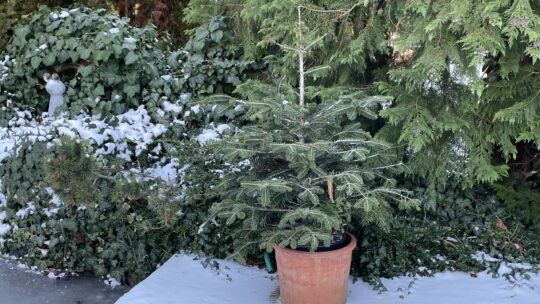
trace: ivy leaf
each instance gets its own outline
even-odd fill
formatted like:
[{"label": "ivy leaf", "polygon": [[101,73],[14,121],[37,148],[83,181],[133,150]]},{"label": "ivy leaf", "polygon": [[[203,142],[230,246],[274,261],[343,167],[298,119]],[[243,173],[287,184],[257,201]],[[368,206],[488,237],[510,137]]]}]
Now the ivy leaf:
[{"label": "ivy leaf", "polygon": [[75,49],[78,43],[76,38],[72,37],[72,38],[67,39],[65,44],[68,49],[71,50]]},{"label": "ivy leaf", "polygon": [[90,65],[91,66],[88,66],[82,67],[78,69],[79,74],[83,77],[86,77],[90,75],[95,69],[95,67]]},{"label": "ivy leaf", "polygon": [[220,42],[223,37],[223,31],[219,30],[217,31],[216,31],[212,33],[211,34],[211,39],[215,41],[216,42]]},{"label": "ivy leaf", "polygon": [[87,59],[89,58],[91,54],[91,50],[88,48],[83,48],[80,52],[80,58],[83,59]]},{"label": "ivy leaf", "polygon": [[137,61],[138,60],[138,56],[132,51],[130,51],[127,55],[125,59],[125,64],[128,65],[129,65]]},{"label": "ivy leaf", "polygon": [[205,29],[201,27],[198,27],[195,34],[195,39],[199,40],[203,39],[207,37],[209,33],[208,30]]},{"label": "ivy leaf", "polygon": [[137,85],[126,85],[123,91],[129,96],[127,97],[132,97],[136,95],[140,90],[140,87]]},{"label": "ivy leaf", "polygon": [[193,49],[196,51],[200,51],[204,48],[205,44],[204,41],[195,41],[193,44]]},{"label": "ivy leaf", "polygon": [[96,86],[96,87],[93,92],[95,96],[101,96],[105,94],[105,91],[103,85],[100,85]]},{"label": "ivy leaf", "polygon": [[101,61],[103,58],[103,52],[98,50],[94,50],[96,51],[92,52],[92,61],[95,62]]},{"label": "ivy leaf", "polygon": [[220,23],[214,20],[212,20],[209,24],[209,31],[212,32],[213,32],[220,28]]},{"label": "ivy leaf", "polygon": [[23,40],[25,40],[27,35],[31,32],[28,26],[23,26],[25,27],[20,27],[15,30],[15,36]]},{"label": "ivy leaf", "polygon": [[31,66],[35,69],[37,69],[41,63],[41,58],[36,56],[37,57],[32,57],[31,60]]}]

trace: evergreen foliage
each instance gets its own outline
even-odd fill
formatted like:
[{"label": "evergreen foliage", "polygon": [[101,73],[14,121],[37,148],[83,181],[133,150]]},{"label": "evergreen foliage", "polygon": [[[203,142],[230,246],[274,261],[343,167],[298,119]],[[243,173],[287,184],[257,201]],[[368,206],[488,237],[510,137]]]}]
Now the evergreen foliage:
[{"label": "evergreen foliage", "polygon": [[[219,181],[213,170],[222,163],[205,152],[198,144],[183,143],[181,152],[176,151],[175,146],[162,141],[168,159],[177,159],[179,163],[189,163],[181,180],[165,182],[146,172],[131,174],[127,171],[119,171],[114,161],[95,158],[88,143],[64,138],[53,154],[45,159],[45,179],[62,203],[54,214],[45,219],[35,218],[44,213],[41,205],[36,205],[37,211],[28,217],[37,222],[43,221],[47,226],[40,231],[33,231],[35,225],[20,225],[20,229],[6,245],[9,250],[28,252],[25,261],[41,268],[55,268],[59,271],[81,272],[90,271],[101,276],[110,275],[128,285],[132,285],[143,279],[155,269],[156,265],[164,263],[170,256],[179,250],[202,252],[209,256],[223,257],[232,252],[232,242],[226,230],[211,224],[204,224],[214,195],[210,188]],[[34,235],[32,242],[22,243],[20,238],[26,235]],[[39,250],[46,246],[47,253],[44,257]],[[65,258],[66,250],[70,254]],[[42,244],[47,239],[47,246]]]},{"label": "evergreen foliage", "polygon": [[18,1],[8,0],[0,4],[0,50],[4,49],[12,34],[12,30],[16,25],[17,23],[22,21],[20,16],[26,15],[32,12],[36,9],[37,3],[39,1]]},{"label": "evergreen foliage", "polygon": [[248,71],[257,69],[256,65],[250,61],[245,60],[229,49],[233,35],[222,17],[215,17],[210,19],[208,24],[197,27],[191,37],[183,48],[174,52],[169,56],[168,61],[169,65],[175,72],[175,76],[185,78],[183,85],[184,90],[195,92],[197,96],[218,93],[232,93],[233,88],[241,82]]},{"label": "evergreen foliage", "polygon": [[[9,73],[0,83],[0,102],[9,109],[17,108],[31,111],[35,114],[41,114],[48,104],[48,96],[44,89],[43,74],[47,72],[57,72],[67,87],[64,99],[64,104],[72,115],[76,115],[83,111],[95,114],[106,115],[124,113],[127,109],[159,100],[163,95],[170,95],[172,91],[177,91],[182,87],[180,82],[168,82],[161,77],[169,72],[166,67],[166,50],[169,44],[165,36],[160,38],[155,28],[148,26],[142,29],[131,27],[126,19],[122,19],[104,10],[77,9],[52,11],[44,6],[40,11],[32,16],[29,22],[16,28],[13,37],[7,47],[6,54],[10,59],[3,64],[9,69]],[[4,113],[0,119],[8,119]]]},{"label": "evergreen foliage", "polygon": [[[59,195],[62,197],[64,202],[73,205],[90,201],[100,201],[101,191],[95,188],[96,173],[96,161],[90,157],[91,149],[86,143],[84,143],[65,137],[61,139],[61,144],[56,148],[57,152],[46,156],[44,160],[45,171],[49,173],[48,180],[52,188],[57,190]],[[85,172],[84,176],[81,172]]]},{"label": "evergreen foliage", "polygon": [[540,193],[536,187],[536,189],[532,188],[529,184],[517,178],[510,180],[506,179],[503,183],[497,183],[493,185],[496,194],[506,206],[509,213],[513,213],[515,215],[526,225],[530,228],[536,229],[540,228]]},{"label": "evergreen foliage", "polygon": [[373,224],[382,229],[389,229],[392,218],[389,205],[396,204],[403,210],[416,206],[416,201],[409,199],[406,191],[396,188],[396,181],[391,178],[399,172],[401,164],[395,160],[395,154],[391,145],[376,139],[362,129],[361,119],[373,119],[378,116],[373,111],[379,103],[388,101],[389,97],[371,96],[358,89],[337,87],[328,88],[310,87],[306,91],[304,85],[305,65],[304,56],[314,44],[308,40],[311,35],[304,35],[305,25],[302,21],[302,8],[298,7],[296,31],[298,41],[294,47],[282,46],[287,50],[292,50],[292,57],[299,65],[299,91],[297,96],[295,89],[283,83],[266,84],[252,80],[239,85],[235,92],[243,99],[223,98],[232,107],[241,107],[244,111],[245,126],[235,134],[213,145],[216,152],[222,153],[227,161],[233,164],[248,160],[251,168],[246,172],[228,174],[217,190],[223,194],[221,202],[215,204],[213,211],[229,225],[239,222],[243,223],[235,231],[235,258],[243,262],[257,247],[271,252],[273,244],[296,249],[299,245],[313,251],[322,244],[329,246],[335,233],[339,233],[348,226],[353,214],[358,214],[363,225]]},{"label": "evergreen foliage", "polygon": [[[306,246],[314,251],[321,243],[328,244],[332,239],[332,234],[345,228],[350,221],[352,213],[359,213],[363,225],[373,224],[387,230],[393,220],[388,205],[398,202],[403,209],[415,205],[408,199],[406,191],[395,188],[396,181],[386,176],[394,176],[400,169],[390,145],[373,138],[354,121],[359,116],[371,117],[375,115],[369,108],[385,97],[368,96],[362,92],[350,92],[333,100],[322,100],[303,109],[294,102],[294,93],[286,94],[285,88],[248,81],[237,88],[236,92],[247,99],[240,101],[233,100],[232,105],[245,107],[247,121],[253,122],[231,137],[214,144],[215,150],[223,153],[228,162],[234,163],[249,160],[251,168],[246,172],[229,174],[216,190],[223,194],[223,200],[214,206],[213,211],[228,224],[242,222],[242,227],[235,231],[237,257],[241,262],[258,245],[269,252],[273,243],[286,247]],[[305,136],[305,142],[299,142],[298,134]]]},{"label": "evergreen foliage", "polygon": [[[25,263],[54,272],[93,272],[99,275],[111,275],[129,285],[142,279],[180,248],[220,257],[231,255],[244,262],[276,243],[283,246],[315,248],[346,228],[363,242],[353,262],[353,273],[368,278],[416,272],[428,274],[430,270],[479,270],[483,265],[470,256],[480,250],[510,261],[532,261],[540,256],[538,237],[530,234],[487,193],[436,191],[443,188],[470,187],[479,182],[491,183],[497,195],[528,228],[538,225],[538,108],[536,76],[538,61],[538,3],[524,0],[453,1],[305,0],[301,1],[261,0],[228,1],[192,0],[185,19],[198,25],[185,48],[170,52],[169,40],[150,26],[138,30],[127,25],[128,21],[100,10],[52,11],[45,8],[22,23],[8,46],[8,56],[0,58],[0,127],[1,143],[17,142],[13,152],[0,145],[0,207],[11,227],[0,239],[3,250],[21,257]],[[64,125],[39,117],[48,100],[40,80],[44,71],[58,71],[68,86],[65,108],[92,132],[106,124],[114,126],[131,121],[125,116],[113,116],[144,104],[149,113],[140,120],[152,126],[163,124],[168,130],[141,147],[135,137],[118,143],[107,137],[103,142],[81,140],[73,121],[62,120]],[[235,121],[225,127],[234,135],[205,147],[189,139],[217,129],[210,121]],[[147,174],[158,166],[190,164],[172,184]],[[430,186],[427,190],[408,185],[404,191],[396,180],[403,171],[400,155],[420,180]],[[243,59],[242,54],[265,63],[273,81],[245,81],[247,73],[262,66]],[[190,108],[185,106],[191,96],[201,97],[216,92],[234,96],[215,96]],[[124,148],[123,153],[99,154],[111,145]],[[400,208],[422,206],[423,213],[410,213]],[[126,45],[130,37],[140,38],[135,50]],[[21,137],[11,137],[13,129],[27,129]],[[377,116],[379,109],[389,123],[383,127]],[[380,139],[405,145],[399,156],[394,145]],[[70,48],[74,37],[79,37],[82,47]],[[9,5],[24,5],[19,1],[8,1]],[[115,100],[114,90],[119,91],[120,101]],[[89,117],[89,112],[106,117]],[[139,84],[139,90],[125,89]]]},{"label": "evergreen foliage", "polygon": [[[395,98],[392,102],[385,104],[381,113],[387,122],[376,137],[404,145],[403,157],[411,173],[408,177],[429,185],[429,192],[436,198],[435,191],[456,186],[469,188],[478,183],[494,184],[509,180],[504,178],[511,175],[523,177],[532,192],[539,193],[535,182],[540,168],[539,119],[538,82],[536,78],[540,53],[539,35],[540,5],[537,1],[523,0],[381,1],[377,0],[347,1],[263,1],[259,0],[225,1],[192,0],[186,13],[186,20],[197,24],[198,20],[207,20],[209,12],[223,14],[232,19],[239,45],[256,58],[265,58],[278,78],[285,75],[295,84],[294,63],[289,59],[292,55],[275,48],[275,43],[294,46],[295,34],[287,31],[293,25],[294,7],[302,4],[307,25],[312,29],[313,37],[322,37],[308,56],[316,67],[323,67],[315,75],[327,85],[333,84],[369,86],[372,80],[377,83],[379,92]],[[374,125],[376,131],[383,125],[379,123]],[[253,49],[254,41],[258,47]]]},{"label": "evergreen foliage", "polygon": [[[507,212],[495,196],[481,187],[465,191],[454,189],[436,193],[438,204],[427,195],[426,189],[409,183],[403,186],[414,192],[414,197],[421,199],[422,217],[396,210],[394,225],[388,233],[372,227],[366,230],[358,227],[352,231],[362,239],[360,250],[353,252],[353,274],[373,283],[382,290],[386,289],[380,282],[379,277],[392,277],[405,274],[431,275],[440,271],[459,271],[476,272],[487,270],[497,274],[502,261],[517,263],[537,263],[540,251],[538,234],[524,229],[523,225]],[[485,253],[498,260],[484,260],[479,253]],[[512,281],[512,273],[505,275]],[[519,268],[512,270],[519,272]]]},{"label": "evergreen foliage", "polygon": [[[31,104],[45,105],[49,99],[41,85],[32,88],[40,97],[31,95],[18,97],[3,89],[0,98],[13,101],[1,109],[0,146],[0,208],[5,216],[3,222],[10,227],[0,238],[1,252],[19,256],[22,262],[46,272],[65,273],[90,271],[100,276],[110,275],[126,284],[133,284],[142,279],[179,250],[202,252],[209,256],[223,257],[231,252],[232,242],[226,230],[211,223],[203,225],[214,196],[211,190],[224,166],[219,159],[204,152],[203,147],[191,140],[208,128],[209,119],[229,121],[239,112],[215,107],[191,109],[185,106],[192,96],[232,91],[235,83],[243,79],[252,65],[227,49],[223,42],[228,35],[226,25],[217,18],[202,29],[208,32],[200,37],[193,35],[191,44],[202,44],[202,48],[191,47],[170,53],[155,46],[168,40],[152,42],[150,50],[158,52],[156,67],[171,67],[170,74],[156,74],[156,81],[168,83],[150,97],[145,105],[129,105],[123,100],[117,103],[127,111],[117,115],[94,115],[76,112],[77,99],[64,104],[64,113],[56,117],[43,117],[40,109],[32,109]],[[49,11],[44,7],[35,18],[51,18],[55,14],[72,27],[76,21],[65,20],[79,14],[87,14],[89,23],[96,19],[110,23],[92,23],[96,28],[111,29],[120,19],[112,14],[84,9]],[[31,89],[38,78],[30,63],[18,65],[16,59],[9,58],[5,69],[0,65],[0,79],[15,85],[14,79],[19,79],[18,90]],[[121,79],[127,75],[120,74],[129,69],[142,69],[113,58],[108,58],[121,67],[106,75]],[[91,75],[86,78],[78,74],[78,80],[88,88],[100,87],[101,80]],[[71,37],[62,32],[56,37],[52,31],[47,37],[64,46]],[[152,84],[139,79],[142,92],[152,91]],[[155,176],[154,171],[169,169],[174,176]],[[140,31],[127,26],[118,35]],[[12,73],[24,73],[33,77],[16,78]],[[99,68],[110,65],[101,61]],[[168,85],[179,89],[164,90]],[[142,46],[141,53],[149,51]],[[60,17],[68,11],[70,16]],[[24,51],[32,47],[25,45]],[[153,64],[149,57],[147,64]]]},{"label": "evergreen foliage", "polygon": [[[412,57],[402,65],[391,70],[390,77],[394,82],[382,86],[384,91],[397,97],[395,106],[382,112],[391,124],[401,129],[400,141],[409,143],[412,149],[410,165],[420,176],[424,177],[432,186],[444,186],[447,180],[462,183],[469,187],[475,182],[494,182],[506,176],[513,160],[521,156],[526,150],[518,147],[520,143],[538,147],[538,101],[536,97],[538,90],[534,76],[540,54],[538,50],[538,29],[540,18],[540,5],[529,1],[503,1],[495,0],[486,2],[470,1],[454,1],[459,3],[439,1],[424,4],[412,3],[403,5],[398,19],[402,21],[397,32],[400,36],[393,41],[394,51],[399,53],[410,52]],[[434,157],[438,159],[439,169],[426,168]]]},{"label": "evergreen foliage", "polygon": [[383,66],[385,60],[381,55],[388,55],[385,25],[389,22],[381,9],[381,1],[363,1],[352,0],[322,1],[308,0],[304,1],[258,0],[230,1],[191,0],[185,14],[186,21],[195,24],[205,23],[213,15],[223,15],[228,17],[236,35],[237,44],[242,47],[248,57],[259,59],[264,58],[271,66],[274,78],[285,76],[284,80],[294,83],[298,80],[296,61],[292,52],[285,52],[274,43],[291,46],[298,46],[298,41],[295,32],[290,30],[296,26],[297,14],[297,6],[301,7],[303,25],[310,29],[305,34],[306,41],[314,42],[306,58],[314,69],[308,79],[314,78],[329,85],[333,84],[346,85],[369,84],[378,72],[378,66]]}]

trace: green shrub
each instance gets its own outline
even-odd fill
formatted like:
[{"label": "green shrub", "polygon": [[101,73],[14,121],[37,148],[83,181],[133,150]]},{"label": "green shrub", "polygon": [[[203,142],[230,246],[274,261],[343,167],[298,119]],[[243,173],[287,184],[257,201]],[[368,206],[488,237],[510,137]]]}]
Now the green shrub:
[{"label": "green shrub", "polygon": [[196,28],[192,36],[184,47],[180,51],[173,52],[169,60],[170,66],[176,70],[180,69],[177,75],[185,78],[185,89],[196,92],[200,95],[223,93],[231,94],[235,86],[240,84],[245,78],[246,73],[260,68],[257,64],[249,61],[242,60],[240,56],[231,51],[226,47],[232,43],[233,34],[228,28],[223,17],[212,17],[208,24]]},{"label": "green shrub", "polygon": [[[374,227],[367,229],[356,227],[355,233],[361,240],[353,258],[352,273],[374,283],[379,282],[378,277],[392,277],[397,275],[412,274],[429,275],[442,271],[468,271],[475,272],[489,268],[496,269],[502,261],[521,262],[537,262],[540,258],[540,240],[536,234],[523,230],[523,225],[507,212],[494,195],[479,187],[473,191],[449,191],[437,194],[440,203],[435,203],[428,197],[424,188],[409,184],[406,186],[415,192],[415,197],[422,201],[423,212],[410,213],[395,210],[396,218],[389,232],[379,230]],[[501,260],[490,264],[476,257],[480,251]]]},{"label": "green shrub", "polygon": [[[52,11],[44,8],[24,26],[10,42],[8,58],[0,61],[0,99],[3,107],[0,116],[0,209],[10,230],[1,237],[2,251],[19,256],[22,262],[55,272],[76,272],[91,271],[99,275],[111,275],[127,284],[138,282],[178,250],[191,250],[218,257],[228,256],[235,251],[232,231],[238,226],[217,226],[208,210],[216,198],[216,186],[232,167],[192,139],[203,139],[209,133],[215,135],[220,126],[206,124],[211,121],[228,121],[231,129],[243,122],[242,107],[223,105],[185,107],[190,97],[218,93],[230,93],[247,78],[245,74],[258,66],[227,50],[230,34],[220,17],[196,31],[185,49],[169,53],[167,40],[151,27],[136,29],[130,27],[121,19],[105,12],[80,9],[61,19],[64,10]],[[423,202],[424,212],[410,213],[395,210],[395,219],[388,232],[372,226],[357,227],[358,219],[353,218],[350,227],[362,243],[353,260],[353,273],[369,279],[411,272],[424,273],[443,269],[476,270],[484,266],[470,256],[480,250],[509,260],[533,260],[540,255],[538,240],[528,234],[485,193],[461,194],[448,192],[440,195],[437,205],[426,198],[422,190],[409,186]],[[39,79],[44,71],[58,71],[68,86],[65,108],[71,116],[43,120],[40,115],[48,100]],[[133,126],[142,132],[128,138],[115,139],[106,136],[100,141],[105,131],[113,133]],[[123,42],[129,34],[151,44],[131,51]],[[166,167],[175,172],[177,179],[145,178]],[[70,49],[68,39],[77,36],[91,48]],[[140,90],[136,92],[127,87],[134,86],[133,77],[137,77]],[[135,62],[125,62],[130,51],[138,57]],[[259,251],[255,247],[250,262],[257,262]],[[51,44],[34,56],[44,40]],[[88,26],[73,19],[88,17]],[[121,101],[114,101],[114,91],[120,91]],[[46,30],[56,21],[59,28]],[[83,34],[79,28],[93,30]],[[88,60],[88,65],[80,66],[82,60]],[[118,27],[118,34],[108,31]],[[95,104],[95,95],[102,99]],[[323,97],[309,96],[315,100]],[[90,114],[106,114],[99,117]]]},{"label": "green shrub", "polygon": [[23,21],[22,16],[32,13],[36,10],[39,0],[35,0],[21,1],[7,0],[0,3],[0,50],[4,50],[7,44],[11,37],[13,29],[17,24]]},{"label": "green shrub", "polygon": [[496,183],[492,186],[496,194],[505,205],[507,210],[516,216],[523,224],[532,229],[540,230],[540,189],[538,188],[539,182],[533,179],[529,181],[513,176],[510,178],[505,179],[500,183]]},{"label": "green shrub", "polygon": [[[160,36],[154,27],[135,28],[130,26],[127,19],[122,19],[104,10],[77,9],[52,11],[42,6],[38,13],[34,14],[28,23],[17,27],[6,49],[6,53],[12,59],[3,64],[11,71],[0,83],[0,101],[8,107],[29,110],[34,114],[41,114],[48,106],[48,94],[44,91],[43,73],[57,72],[67,87],[64,100],[65,107],[73,116],[83,111],[90,113],[106,115],[123,113],[128,109],[137,107],[159,99],[181,89],[182,85],[178,79],[169,79],[166,60],[169,43],[166,36]],[[2,115],[1,119],[6,120],[6,116]]]},{"label": "green shrub", "polygon": [[[206,124],[211,120],[231,120],[239,111],[217,107],[186,108],[189,97],[232,90],[250,69],[252,65],[220,45],[228,30],[220,18],[206,27],[207,35],[193,36],[191,44],[203,43],[201,49],[192,47],[170,53],[158,46],[167,44],[167,39],[162,41],[153,28],[133,29],[117,17],[100,10],[51,11],[43,7],[27,27],[46,30],[44,23],[60,21],[59,28],[89,27],[95,30],[87,35],[97,35],[101,30],[118,36],[100,49],[115,48],[124,35],[138,35],[151,45],[132,50],[140,57],[132,65],[113,54],[79,68],[77,74],[63,73],[57,65],[48,68],[59,71],[65,81],[68,76],[77,78],[77,86],[68,85],[64,109],[70,112],[56,117],[42,117],[40,108],[49,101],[38,81],[42,63],[36,70],[24,55],[43,38],[65,46],[72,37],[64,32],[47,31],[40,36],[27,33],[25,42],[18,38],[12,40],[8,49],[22,51],[16,56],[0,62],[0,99],[8,102],[0,114],[0,210],[5,213],[4,224],[9,225],[8,231],[2,236],[2,252],[19,256],[22,262],[44,271],[69,272],[91,271],[99,275],[110,275],[128,284],[141,280],[178,250],[193,250],[222,258],[231,252],[231,241],[225,229],[207,221],[212,196],[210,187],[217,182],[221,161],[206,153],[199,143],[190,139],[204,132],[216,132],[214,125]],[[93,93],[88,89],[102,86],[111,93],[129,82],[126,78],[136,75],[141,88],[141,95],[109,101],[107,93],[92,111],[80,112],[79,92]],[[83,77],[79,70],[93,65],[97,70]],[[118,85],[107,86],[107,78],[121,81]],[[77,25],[75,19],[84,17],[88,24]],[[142,173],[153,175],[158,172],[164,175],[141,178]],[[152,64],[161,71],[157,74],[147,67]],[[171,179],[165,176],[165,169],[176,176]],[[105,73],[101,68],[119,66]],[[81,34],[82,41],[90,42],[77,30],[73,35]],[[223,37],[212,35],[215,31],[222,31]],[[107,32],[112,28],[119,28],[119,33]],[[196,70],[201,62],[206,63],[203,68]],[[63,49],[49,54],[61,54]],[[115,105],[110,110],[105,104]],[[228,74],[235,76],[226,80]]]},{"label": "green shrub", "polygon": [[213,197],[211,189],[219,180],[219,174],[213,172],[223,166],[220,161],[207,154],[198,143],[183,144],[181,154],[170,144],[162,143],[164,151],[170,161],[163,165],[189,163],[189,166],[172,168],[182,177],[166,182],[156,178],[140,179],[145,174],[151,177],[155,169],[130,175],[136,169],[121,171],[115,179],[104,178],[108,168],[113,168],[119,165],[93,156],[92,146],[87,143],[64,138],[60,144],[51,149],[52,153],[45,159],[46,171],[39,166],[34,172],[47,175],[47,179],[36,180],[31,193],[34,200],[22,205],[21,200],[7,195],[7,204],[3,209],[6,213],[6,221],[12,228],[3,245],[3,251],[20,256],[26,264],[57,274],[90,271],[99,276],[110,275],[126,284],[133,284],[143,279],[173,254],[181,250],[204,252],[207,256],[224,257],[232,252],[232,241],[226,230],[207,221]]},{"label": "green shrub", "polygon": [[298,5],[298,26],[289,28],[288,35],[296,34],[295,48],[283,47],[283,51],[293,51],[288,61],[298,64],[299,89],[283,84],[284,78],[268,83],[250,80],[237,87],[235,92],[240,98],[225,98],[225,104],[233,108],[244,108],[245,125],[239,131],[212,146],[215,154],[222,154],[231,164],[249,161],[249,168],[240,173],[227,174],[219,187],[220,199],[212,208],[215,214],[227,225],[235,225],[235,258],[244,264],[249,254],[259,249],[272,253],[274,245],[295,249],[302,246],[312,252],[322,245],[330,247],[332,240],[347,229],[353,215],[357,216],[361,225],[373,224],[382,229],[388,229],[392,220],[390,205],[399,205],[399,209],[412,209],[418,203],[408,197],[407,192],[395,187],[396,181],[392,178],[402,170],[401,162],[397,161],[393,146],[376,139],[363,127],[362,121],[378,118],[374,110],[381,103],[390,101],[388,97],[374,96],[363,90],[351,87],[329,87],[305,84],[310,72],[321,67],[306,68],[313,65],[313,61],[304,59],[318,40],[302,22],[302,7]]}]

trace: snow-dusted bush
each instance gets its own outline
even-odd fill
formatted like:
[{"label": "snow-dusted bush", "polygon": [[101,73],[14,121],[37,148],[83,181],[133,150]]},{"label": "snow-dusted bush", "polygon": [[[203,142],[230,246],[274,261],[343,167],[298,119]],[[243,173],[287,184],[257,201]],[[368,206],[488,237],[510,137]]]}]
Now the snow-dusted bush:
[{"label": "snow-dusted bush", "polygon": [[[24,255],[27,263],[42,269],[75,272],[89,270],[101,275],[111,274],[118,279],[125,278],[140,279],[162,261],[164,255],[147,247],[154,243],[164,241],[156,234],[165,232],[148,228],[159,227],[162,214],[151,210],[147,203],[150,188],[163,183],[179,188],[184,184],[182,172],[184,164],[177,159],[165,159],[166,150],[156,141],[175,125],[181,125],[181,120],[174,121],[167,125],[154,122],[142,106],[122,114],[106,118],[81,114],[71,119],[64,116],[56,118],[34,117],[28,112],[17,112],[17,117],[12,118],[0,134],[1,163],[0,172],[2,183],[0,193],[4,193],[3,222],[3,252]],[[113,164],[119,171],[128,173],[142,170],[150,172],[157,177],[142,181],[129,174],[133,183],[112,188],[98,180],[94,187],[82,190],[90,196],[91,204],[79,196],[67,203],[56,194],[45,177],[43,157],[52,153],[58,153],[59,144],[67,140],[74,141],[76,147],[85,146],[85,155],[96,157],[101,164]],[[85,171],[85,175],[79,176],[71,185],[86,186],[86,179],[93,183],[92,172]],[[179,244],[154,244],[155,248],[165,248],[173,252],[181,248]],[[132,199],[138,201],[143,206],[123,204]],[[91,162],[83,162],[84,168],[90,169]],[[182,225],[170,228],[173,230],[186,229]],[[119,195],[130,192],[130,200]],[[181,210],[181,202],[176,202],[175,209]],[[68,192],[74,189],[66,184],[64,188]],[[134,264],[145,264],[137,269]]]},{"label": "snow-dusted bush", "polygon": [[72,115],[78,115],[81,111],[103,115],[124,113],[127,109],[159,101],[164,96],[171,96],[173,91],[179,91],[182,86],[181,80],[171,77],[166,61],[170,45],[166,36],[161,36],[154,27],[135,28],[130,26],[127,19],[123,19],[104,10],[77,9],[53,11],[43,7],[27,24],[17,27],[6,51],[9,60],[4,60],[2,69],[8,69],[9,73],[0,81],[0,102],[7,108],[19,108],[38,115],[47,107],[48,97],[43,88],[44,82],[42,78],[44,73],[57,72],[67,87],[64,102]]},{"label": "snow-dusted bush", "polygon": [[[229,251],[231,242],[225,234],[216,232],[217,226],[206,221],[212,198],[211,188],[218,180],[223,168],[221,161],[205,153],[204,144],[234,130],[231,121],[240,110],[220,107],[185,107],[191,97],[223,91],[228,86],[234,86],[242,76],[248,63],[235,59],[234,54],[221,51],[219,43],[223,37],[212,33],[225,30],[223,22],[205,27],[206,35],[193,36],[192,43],[202,44],[202,49],[192,48],[169,53],[167,38],[159,35],[151,26],[141,29],[132,28],[123,20],[102,10],[94,11],[85,9],[52,11],[42,8],[28,24],[18,28],[0,64],[0,251],[18,256],[26,263],[51,273],[92,271],[99,275],[109,275],[128,284],[141,279],[179,249],[201,251],[211,255],[223,256]],[[42,72],[58,72],[68,88],[62,112],[52,118],[43,113],[49,99],[40,81]],[[235,77],[228,79],[223,76],[233,70]],[[204,64],[204,69],[193,69]]]}]

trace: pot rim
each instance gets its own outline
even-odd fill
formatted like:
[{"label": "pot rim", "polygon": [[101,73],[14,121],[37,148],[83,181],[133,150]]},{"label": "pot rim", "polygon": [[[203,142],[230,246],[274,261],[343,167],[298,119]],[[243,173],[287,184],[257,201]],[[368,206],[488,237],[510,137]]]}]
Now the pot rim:
[{"label": "pot rim", "polygon": [[357,244],[357,240],[355,236],[348,232],[345,232],[348,236],[350,240],[348,244],[344,247],[337,249],[328,251],[318,252],[311,252],[301,251],[293,249],[287,248],[282,247],[277,244],[272,245],[275,251],[280,251],[283,253],[293,255],[315,255],[320,256],[333,255],[342,251],[350,251],[354,250]]}]

